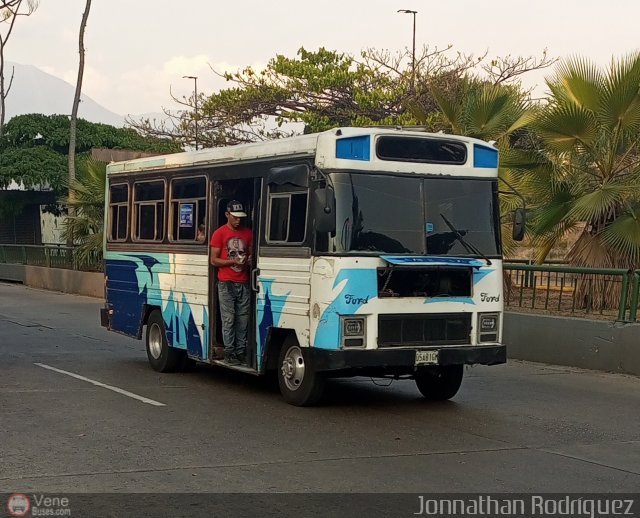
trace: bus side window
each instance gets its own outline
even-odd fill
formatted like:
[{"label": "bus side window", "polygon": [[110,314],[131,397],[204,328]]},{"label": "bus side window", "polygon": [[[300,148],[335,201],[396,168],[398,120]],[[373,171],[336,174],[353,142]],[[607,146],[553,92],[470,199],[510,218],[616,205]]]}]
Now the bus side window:
[{"label": "bus side window", "polygon": [[129,188],[127,184],[110,185],[109,196],[109,230],[108,237],[109,241],[126,241],[128,233],[128,212]]},{"label": "bus side window", "polygon": [[176,178],[171,181],[170,196],[170,219],[169,240],[175,242],[202,243],[206,241],[206,177],[190,177],[188,178]]},{"label": "bus side window", "polygon": [[267,242],[271,244],[299,244],[304,242],[306,234],[306,228],[308,204],[308,190],[289,184],[283,185],[271,185],[269,189],[267,229]]},{"label": "bus side window", "polygon": [[136,182],[134,186],[133,214],[135,223],[133,235],[134,240],[155,241],[162,241],[164,238],[164,220],[165,212],[164,208],[165,190],[165,184],[163,180]]}]

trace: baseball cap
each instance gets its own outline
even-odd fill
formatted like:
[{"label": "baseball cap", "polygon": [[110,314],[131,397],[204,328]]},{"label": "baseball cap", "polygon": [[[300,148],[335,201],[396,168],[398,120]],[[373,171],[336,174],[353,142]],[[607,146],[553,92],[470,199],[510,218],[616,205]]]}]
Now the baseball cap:
[{"label": "baseball cap", "polygon": [[236,200],[231,200],[227,205],[227,212],[236,217],[246,217],[247,215],[245,211],[242,203]]}]

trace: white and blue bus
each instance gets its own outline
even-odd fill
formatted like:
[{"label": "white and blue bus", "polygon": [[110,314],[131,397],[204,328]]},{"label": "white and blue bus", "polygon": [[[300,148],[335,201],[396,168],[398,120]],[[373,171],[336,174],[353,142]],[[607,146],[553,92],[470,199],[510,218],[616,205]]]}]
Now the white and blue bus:
[{"label": "white and blue bus", "polygon": [[[102,326],[145,341],[150,365],[159,372],[180,370],[193,360],[260,375],[276,371],[284,400],[295,405],[309,405],[319,400],[327,377],[359,376],[413,378],[424,397],[435,400],[453,398],[462,383],[464,364],[500,364],[506,361],[505,346],[501,343],[503,304],[502,258],[498,193],[498,151],[490,144],[472,138],[389,128],[344,128],[286,139],[188,152],[110,164],[107,169],[105,248],[106,301],[101,313]],[[226,365],[222,358],[222,336],[214,267],[210,265],[209,235],[225,221],[224,211],[229,200],[240,200],[247,209],[246,225],[254,231],[251,283],[252,292],[248,366]],[[207,239],[197,232],[203,224]]]}]

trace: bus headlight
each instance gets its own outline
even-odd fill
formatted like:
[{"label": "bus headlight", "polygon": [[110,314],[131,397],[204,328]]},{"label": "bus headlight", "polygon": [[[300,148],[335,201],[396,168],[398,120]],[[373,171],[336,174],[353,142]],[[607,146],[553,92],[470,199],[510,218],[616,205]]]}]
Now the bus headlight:
[{"label": "bus headlight", "polygon": [[366,343],[366,317],[362,316],[356,317],[350,316],[348,317],[341,317],[341,343],[342,347],[364,347]]},{"label": "bus headlight", "polygon": [[482,343],[497,342],[499,333],[499,313],[481,313],[478,315],[477,338],[477,342]]}]

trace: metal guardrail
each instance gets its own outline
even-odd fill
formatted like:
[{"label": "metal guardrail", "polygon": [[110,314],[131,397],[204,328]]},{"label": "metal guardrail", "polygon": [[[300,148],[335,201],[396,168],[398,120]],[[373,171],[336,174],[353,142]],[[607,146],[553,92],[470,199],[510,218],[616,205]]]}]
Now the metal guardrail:
[{"label": "metal guardrail", "polygon": [[24,245],[0,244],[0,264],[20,264],[56,268],[70,269],[84,271],[103,271],[103,264],[101,254],[97,254],[88,264],[79,264],[74,248],[62,245]]},{"label": "metal guardrail", "polygon": [[505,285],[505,307],[547,311],[556,314],[563,314],[592,316],[625,322],[638,322],[638,304],[640,296],[640,270],[589,268],[573,267],[549,264],[537,265],[510,262],[503,265]]}]

